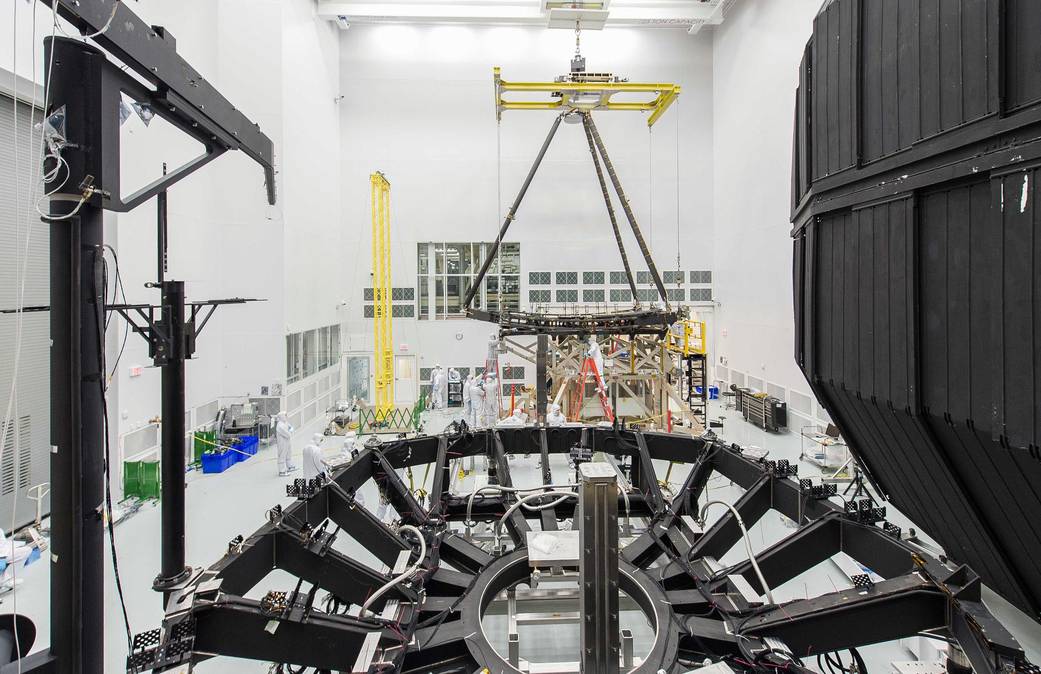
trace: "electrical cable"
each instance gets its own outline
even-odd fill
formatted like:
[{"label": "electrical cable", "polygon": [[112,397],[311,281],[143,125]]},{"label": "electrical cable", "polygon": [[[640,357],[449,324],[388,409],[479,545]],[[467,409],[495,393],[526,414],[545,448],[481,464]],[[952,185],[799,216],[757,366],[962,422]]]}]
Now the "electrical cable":
[{"label": "electrical cable", "polygon": [[[124,304],[128,303],[120,271],[118,256],[114,248],[108,244],[103,245],[111,254],[113,258],[115,267],[115,273],[117,288],[122,298]],[[110,373],[108,376],[109,382],[114,378],[120,361],[124,352],[128,340],[130,329],[129,322],[124,319],[124,334],[120,348]],[[113,303],[115,303],[115,290],[113,296]]]},{"label": "electrical cable", "polygon": [[504,514],[496,523],[494,530],[495,545],[498,547],[501,536],[501,529],[504,523],[516,510],[529,501],[548,496],[560,497],[550,503],[537,506],[530,508],[536,510],[544,510],[552,508],[571,498],[578,498],[578,494],[574,492],[550,491],[530,495],[523,497],[509,507]]},{"label": "electrical cable", "polygon": [[710,500],[703,505],[700,511],[699,519],[703,522],[708,508],[712,505],[722,505],[728,508],[734,516],[743,536],[747,553],[749,557],[749,561],[755,572],[770,604],[776,604],[772,591],[766,581],[756,560],[751,544],[748,532],[738,510],[732,505],[724,501],[716,500]]},{"label": "electrical cable", "polygon": [[107,21],[101,29],[94,33],[90,34],[71,35],[65,32],[58,24],[58,19],[57,8],[58,2],[52,2],[52,9],[54,22],[60,32],[67,37],[84,40],[96,38],[108,31],[114,19],[119,7],[121,0],[114,0],[112,9]]},{"label": "electrical cable", "polygon": [[[98,333],[98,346],[97,361],[99,370],[98,381],[102,402],[105,457],[104,464],[105,490],[105,514],[115,583],[122,611],[126,632],[128,653],[133,652],[133,638],[119,570],[112,511],[111,482],[111,464],[110,427],[107,400],[107,387],[104,376],[105,370],[105,312],[104,299],[107,295],[107,288],[102,287],[100,295],[96,286],[97,274],[93,274],[95,285],[93,290],[95,298],[100,297],[101,301],[97,303],[97,309],[95,317]],[[102,268],[102,278],[108,280],[105,271],[104,249],[102,248],[94,252],[94,267],[100,264]]]},{"label": "electrical cable", "polygon": [[403,582],[407,579],[420,568],[426,556],[427,547],[425,538],[423,534],[417,527],[410,525],[400,525],[399,531],[408,531],[414,533],[419,540],[420,550],[417,560],[405,571],[401,574],[385,584],[374,592],[362,605],[359,613],[359,617],[363,617],[370,607],[378,598],[397,585]]}]

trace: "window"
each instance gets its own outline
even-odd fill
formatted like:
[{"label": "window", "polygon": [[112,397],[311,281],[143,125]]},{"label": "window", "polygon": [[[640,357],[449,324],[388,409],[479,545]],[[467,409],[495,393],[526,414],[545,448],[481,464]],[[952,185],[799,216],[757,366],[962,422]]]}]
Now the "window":
[{"label": "window", "polygon": [[392,306],[392,318],[414,318],[415,314],[415,306],[412,304],[396,304]]},{"label": "window", "polygon": [[696,284],[708,284],[712,283],[712,271],[690,271],[690,282]]},{"label": "window", "polygon": [[659,300],[659,295],[657,289],[637,289],[638,297],[641,302],[653,302]]},{"label": "window", "polygon": [[630,289],[610,289],[610,302],[632,302],[632,294]]},{"label": "window", "polygon": [[605,281],[605,273],[601,271],[594,271],[592,272],[588,271],[583,273],[582,277],[583,279],[583,284],[588,285],[602,285]]},{"label": "window", "polygon": [[600,303],[605,301],[605,293],[604,289],[583,289],[582,296],[583,302],[590,303]]},{"label": "window", "polygon": [[556,303],[574,303],[578,301],[578,289],[558,289],[556,292]]},{"label": "window", "polygon": [[627,285],[628,281],[626,275],[624,271],[612,271],[609,276],[611,285]]},{"label": "window", "polygon": [[649,285],[653,283],[653,279],[649,270],[647,271],[637,271],[637,285]]},{"label": "window", "polygon": [[546,289],[544,290],[529,290],[529,303],[535,304],[542,303],[548,303],[552,301],[551,297],[552,295],[551,290]]},{"label": "window", "polygon": [[529,272],[529,285],[549,285],[551,282],[551,273],[547,271],[548,272]]},{"label": "window", "polygon": [[324,327],[317,330],[318,336],[317,363],[317,370],[325,369],[330,364],[329,333],[329,327]]},{"label": "window", "polygon": [[666,291],[669,301],[681,302],[685,300],[685,293],[684,289],[680,288],[667,288]]},{"label": "window", "polygon": [[691,290],[691,301],[696,301],[712,302],[712,288],[699,288]]},{"label": "window", "polygon": [[286,375],[287,383],[293,383],[300,380],[302,372],[302,335],[298,333],[286,336],[286,365],[287,363]]},{"label": "window", "polygon": [[334,325],[329,327],[330,335],[330,364],[336,366],[340,364],[341,351],[340,334],[340,325]]},{"label": "window", "polygon": [[[417,274],[418,300],[411,311],[394,306],[394,316],[413,317],[417,307],[419,319],[444,318],[462,315],[464,301],[485,258],[493,248],[493,243],[460,243],[426,242],[417,245]],[[516,243],[501,243],[496,257],[490,265],[479,293],[475,297],[473,306],[494,311],[520,310],[520,245]]]},{"label": "window", "polygon": [[503,380],[523,380],[525,375],[525,370],[524,366],[503,367]]},{"label": "window", "polygon": [[317,370],[317,337],[315,329],[303,333],[303,377],[305,378],[314,374]]},{"label": "window", "polygon": [[574,271],[558,271],[555,275],[557,285],[578,285],[578,272]]}]

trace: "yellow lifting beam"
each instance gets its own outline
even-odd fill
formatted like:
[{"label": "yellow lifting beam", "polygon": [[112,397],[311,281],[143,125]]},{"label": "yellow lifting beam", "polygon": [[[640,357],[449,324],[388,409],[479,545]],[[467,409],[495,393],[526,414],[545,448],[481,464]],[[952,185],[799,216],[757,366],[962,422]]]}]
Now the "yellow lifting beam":
[{"label": "yellow lifting beam", "polygon": [[389,412],[394,406],[394,360],[392,331],[390,217],[390,183],[380,171],[370,175],[372,222],[372,272],[374,316],[375,408],[377,414]]},{"label": "yellow lifting beam", "polygon": [[[544,110],[584,112],[594,110],[643,111],[651,112],[646,123],[652,127],[675,101],[681,92],[680,85],[669,83],[637,83],[621,81],[613,77],[608,77],[602,81],[597,81],[595,76],[588,81],[512,82],[501,79],[501,68],[495,67],[493,71],[495,91],[496,115],[500,121],[503,110]],[[506,100],[502,95],[508,92],[532,94],[543,93],[552,95],[555,100]],[[612,102],[612,97],[617,94],[642,94],[653,94],[652,98],[642,101]]]}]

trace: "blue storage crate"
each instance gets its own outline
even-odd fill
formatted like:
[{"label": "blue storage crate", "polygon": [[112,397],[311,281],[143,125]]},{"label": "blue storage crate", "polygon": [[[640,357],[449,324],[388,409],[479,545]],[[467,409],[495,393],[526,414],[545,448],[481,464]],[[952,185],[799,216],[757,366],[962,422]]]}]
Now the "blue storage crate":
[{"label": "blue storage crate", "polygon": [[709,394],[709,400],[715,400],[719,399],[719,386],[710,386],[708,390]]},{"label": "blue storage crate", "polygon": [[222,473],[235,463],[233,456],[234,452],[225,451],[217,453],[207,453],[202,455],[201,460],[203,473],[209,474],[214,473]]}]

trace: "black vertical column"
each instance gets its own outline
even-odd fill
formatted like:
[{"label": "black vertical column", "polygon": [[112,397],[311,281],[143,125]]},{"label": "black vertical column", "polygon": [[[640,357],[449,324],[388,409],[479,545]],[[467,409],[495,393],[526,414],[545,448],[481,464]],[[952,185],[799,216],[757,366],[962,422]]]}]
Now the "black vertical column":
[{"label": "black vertical column", "polygon": [[64,107],[68,145],[63,152],[69,173],[64,192],[51,199],[51,215],[50,242],[51,423],[51,579],[51,654],[56,657],[58,674],[103,674],[104,627],[103,520],[104,482],[103,373],[101,369],[103,306],[101,273],[103,218],[99,195],[82,203],[76,216],[62,218],[76,209],[82,184],[92,175],[93,185],[102,186],[100,154],[107,125],[101,117],[104,55],[92,46],[70,39],[45,39],[45,62],[54,63],[49,69],[49,113]]},{"label": "black vertical column", "polygon": [[536,418],[538,422],[544,423],[546,417],[548,400],[547,371],[548,346],[549,336],[541,333],[537,338],[536,363]]},{"label": "black vertical column", "polygon": [[163,281],[162,286],[162,310],[161,335],[156,345],[156,359],[163,362],[161,376],[162,402],[161,475],[161,517],[162,521],[161,570],[154,582],[156,591],[168,591],[187,578],[190,572],[185,565],[185,397],[185,360],[189,355],[186,337],[184,281]]}]

